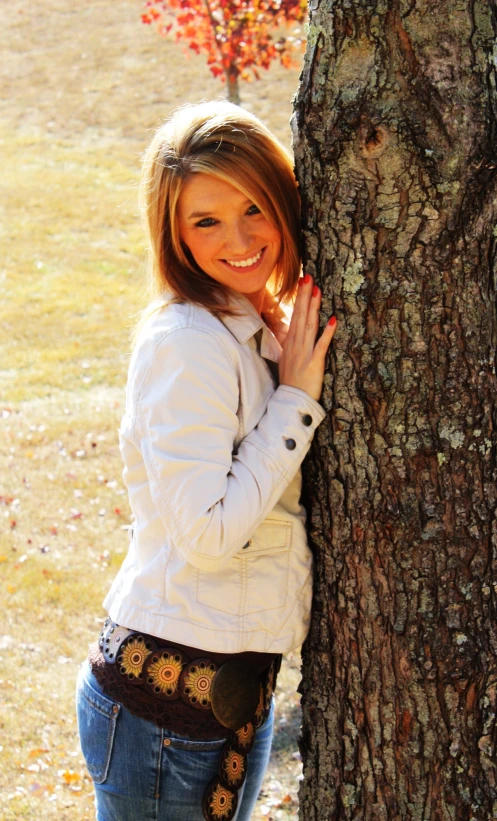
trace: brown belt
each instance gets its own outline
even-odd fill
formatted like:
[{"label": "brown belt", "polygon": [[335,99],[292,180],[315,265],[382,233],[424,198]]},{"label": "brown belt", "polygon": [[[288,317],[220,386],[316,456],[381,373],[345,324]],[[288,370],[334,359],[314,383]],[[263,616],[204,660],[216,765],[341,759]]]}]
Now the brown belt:
[{"label": "brown belt", "polygon": [[238,799],[238,791],[244,782],[247,768],[247,755],[254,743],[256,729],[262,725],[268,716],[281,656],[258,653],[244,653],[233,656],[213,653],[197,656],[200,651],[122,627],[107,619],[99,637],[99,647],[106,663],[121,680],[162,703],[177,701],[194,711],[198,718],[212,716],[221,727],[229,730],[226,743],[222,749],[218,774],[208,785],[203,797],[203,812],[207,821],[231,821],[236,811]]}]

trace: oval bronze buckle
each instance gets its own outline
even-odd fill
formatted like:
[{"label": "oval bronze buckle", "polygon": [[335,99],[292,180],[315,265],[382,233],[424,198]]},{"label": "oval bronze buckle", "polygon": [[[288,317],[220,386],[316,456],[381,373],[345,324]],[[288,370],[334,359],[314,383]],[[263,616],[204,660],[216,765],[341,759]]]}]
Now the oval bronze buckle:
[{"label": "oval bronze buckle", "polygon": [[214,678],[211,688],[211,709],[218,722],[223,726],[230,729],[237,730],[252,720],[258,706],[260,695],[260,675],[254,670],[252,665],[242,660],[230,660],[221,665]]}]

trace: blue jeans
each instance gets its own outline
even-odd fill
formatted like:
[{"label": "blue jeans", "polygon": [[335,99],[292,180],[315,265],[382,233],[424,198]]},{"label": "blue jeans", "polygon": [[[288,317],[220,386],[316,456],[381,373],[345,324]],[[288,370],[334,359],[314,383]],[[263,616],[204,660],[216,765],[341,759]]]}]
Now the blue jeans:
[{"label": "blue jeans", "polygon": [[[202,800],[205,787],[217,773],[224,739],[209,741],[194,741],[174,734],[132,714],[122,705],[105,695],[91,671],[89,664],[85,661],[79,673],[77,687],[77,713],[81,747],[91,777],[94,783],[97,821],[203,821]],[[274,702],[269,718],[257,732],[254,745],[248,756],[247,777],[238,795],[238,809],[233,821],[249,821],[256,802],[269,759],[274,721]]]}]

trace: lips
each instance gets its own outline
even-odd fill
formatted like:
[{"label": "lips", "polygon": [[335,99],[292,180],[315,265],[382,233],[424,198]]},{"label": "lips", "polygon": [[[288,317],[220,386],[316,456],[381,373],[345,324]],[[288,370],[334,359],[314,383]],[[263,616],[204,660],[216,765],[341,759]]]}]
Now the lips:
[{"label": "lips", "polygon": [[260,263],[263,257],[266,248],[263,248],[259,251],[243,260],[231,260],[225,259],[221,261],[233,270],[254,270]]}]

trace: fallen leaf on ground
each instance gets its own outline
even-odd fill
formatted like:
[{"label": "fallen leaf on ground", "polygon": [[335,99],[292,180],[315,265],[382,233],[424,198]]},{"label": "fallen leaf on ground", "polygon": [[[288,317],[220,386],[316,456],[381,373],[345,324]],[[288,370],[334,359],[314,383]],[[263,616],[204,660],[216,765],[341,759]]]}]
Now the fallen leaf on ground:
[{"label": "fallen leaf on ground", "polygon": [[66,784],[70,785],[77,784],[81,779],[81,775],[75,771],[69,770],[61,770],[58,774],[63,778]]},{"label": "fallen leaf on ground", "polygon": [[42,754],[46,753],[50,751],[49,748],[44,747],[42,748],[35,748],[29,751],[28,755],[30,758],[37,757]]}]

